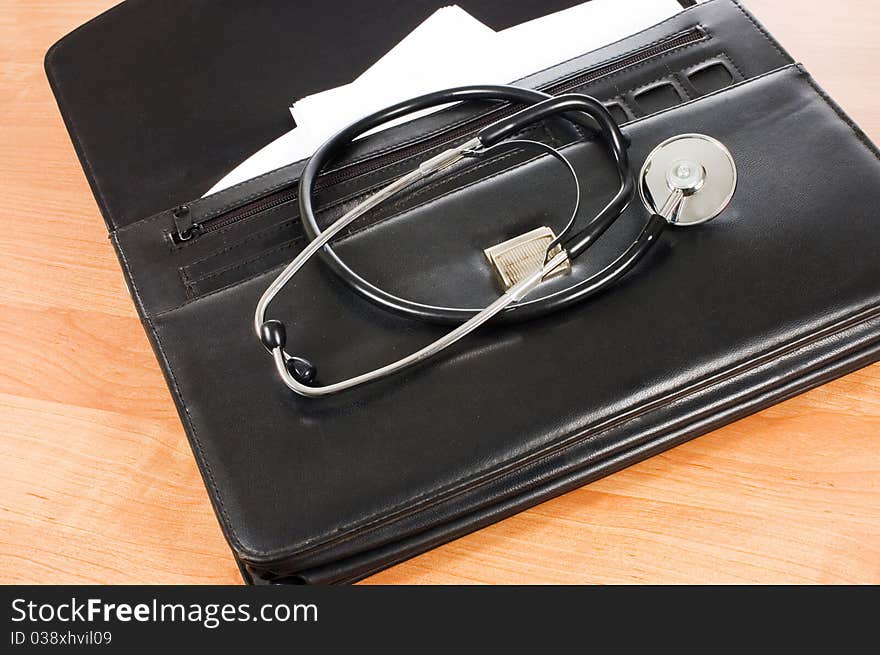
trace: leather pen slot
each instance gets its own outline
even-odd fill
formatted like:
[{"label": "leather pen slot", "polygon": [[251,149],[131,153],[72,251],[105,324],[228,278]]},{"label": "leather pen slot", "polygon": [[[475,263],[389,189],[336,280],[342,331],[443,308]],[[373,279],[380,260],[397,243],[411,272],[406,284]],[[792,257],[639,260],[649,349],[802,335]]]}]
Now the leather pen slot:
[{"label": "leather pen slot", "polygon": [[[482,128],[515,112],[517,108],[509,104],[490,110],[413,142],[322,174],[317,180],[316,189],[326,188],[404,160],[442,145],[472,136]],[[702,41],[710,37],[700,25],[689,29],[597,65],[591,66],[539,87],[543,91],[554,95],[571,91]],[[171,236],[175,242],[182,243],[202,234],[218,230],[295,199],[297,194],[296,184],[292,184],[232,210],[201,220],[194,208],[182,206],[174,213],[176,229]]]},{"label": "leather pen slot", "polygon": [[245,258],[229,263],[222,267],[203,272],[197,267],[184,267],[180,269],[181,278],[184,283],[188,298],[195,298],[257,275],[288,262],[302,244],[303,236],[288,238],[256,252],[251,253]]},{"label": "leather pen slot", "polygon": [[731,59],[723,53],[719,54],[696,65],[682,72],[680,76],[682,83],[688,87],[693,97],[700,97],[731,85],[745,78]]}]

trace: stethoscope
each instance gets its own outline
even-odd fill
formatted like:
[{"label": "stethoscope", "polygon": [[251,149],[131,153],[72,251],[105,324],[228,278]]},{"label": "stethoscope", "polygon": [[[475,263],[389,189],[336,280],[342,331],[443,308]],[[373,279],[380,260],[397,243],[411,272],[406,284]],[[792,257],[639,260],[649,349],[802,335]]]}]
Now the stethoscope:
[{"label": "stethoscope", "polygon": [[[660,143],[648,156],[639,174],[639,194],[650,215],[638,236],[620,256],[596,273],[561,290],[530,298],[530,294],[545,280],[564,271],[597,240],[626,209],[636,192],[627,154],[628,142],[604,105],[592,97],[579,94],[551,96],[538,91],[511,86],[475,86],[436,92],[396,104],[351,124],[324,143],[308,161],[299,181],[299,208],[302,225],[310,242],[269,285],[257,304],[253,328],[273,358],[278,374],[287,387],[305,397],[325,396],[381,379],[431,358],[491,320],[523,320],[538,317],[582,301],[607,288],[627,272],[649,251],[667,225],[694,225],[711,220],[726,208],[735,192],[737,175],[733,158],[725,146],[709,136],[685,133]],[[330,241],[356,219],[414,183],[438,173],[464,159],[495,154],[505,148],[535,149],[558,160],[572,179],[576,193],[572,217],[557,236],[547,232],[526,235],[486,251],[505,283],[505,292],[484,308],[447,307],[414,302],[375,286],[351,269],[331,247]],[[383,309],[423,321],[458,325],[448,333],[419,350],[389,364],[339,382],[319,386],[316,367],[308,359],[287,353],[285,323],[265,318],[268,305],[300,269],[316,254],[347,286]],[[359,136],[386,123],[424,109],[466,100],[501,101],[529,106],[480,130],[476,136],[423,162],[418,167],[375,192],[322,231],[314,214],[313,191],[318,174]],[[619,177],[619,187],[607,205],[580,231],[574,230],[580,202],[580,187],[573,166],[559,150],[538,141],[510,138],[537,121],[557,115],[598,135],[610,152]]]}]

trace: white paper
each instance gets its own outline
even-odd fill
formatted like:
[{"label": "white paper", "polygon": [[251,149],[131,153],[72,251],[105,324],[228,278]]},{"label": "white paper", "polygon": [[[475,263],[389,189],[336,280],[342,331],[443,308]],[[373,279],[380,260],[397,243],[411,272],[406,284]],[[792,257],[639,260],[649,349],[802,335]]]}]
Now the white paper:
[{"label": "white paper", "polygon": [[[456,5],[440,8],[352,83],[314,94],[296,102],[291,109],[297,127],[269,144],[244,161],[213,186],[205,196],[308,157],[334,132],[361,117],[400,100],[458,84],[452,80],[456,70],[460,70],[468,55],[478,48],[487,48],[495,32]],[[441,66],[437,52],[454,51],[456,66]],[[460,38],[473,45],[465,51],[452,45]],[[440,73],[445,73],[450,82],[434,81]],[[430,70],[430,74],[419,74],[419,64]],[[489,55],[484,53],[480,56],[489,61]],[[423,90],[412,92],[419,85]],[[483,79],[475,75],[474,81]]]},{"label": "white paper", "polygon": [[[485,83],[485,79],[505,79],[501,61],[492,51],[496,33],[456,5],[439,9],[378,62],[350,84],[312,95],[296,102],[291,110],[298,126],[305,128],[303,138],[316,148],[338,130],[364,116],[401,101],[440,89],[469,84]],[[414,119],[415,115],[398,122]],[[383,129],[390,127],[395,123],[388,123]]]},{"label": "white paper", "polygon": [[457,6],[445,7],[437,11],[353,82],[297,100],[291,108],[297,127],[260,150],[233,170],[208,191],[207,195],[310,156],[319,145],[337,131],[361,117],[402,100],[440,89],[471,84],[499,84],[508,83],[616,41],[655,24],[682,10],[677,0],[593,0],[583,4],[497,32],[484,25]]},{"label": "white paper", "polygon": [[682,7],[677,0],[592,0],[565,10],[523,23],[497,33],[503,51],[507,53],[511,61],[508,81],[519,79],[617,41],[656,24],[680,12]]}]

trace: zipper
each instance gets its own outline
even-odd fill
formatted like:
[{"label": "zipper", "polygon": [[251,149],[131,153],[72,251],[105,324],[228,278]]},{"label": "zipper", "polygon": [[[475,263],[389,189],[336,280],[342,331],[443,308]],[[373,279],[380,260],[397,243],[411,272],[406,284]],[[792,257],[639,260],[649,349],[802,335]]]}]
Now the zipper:
[{"label": "zipper", "polygon": [[214,231],[291,201],[297,198],[297,185],[270,193],[257,200],[200,222],[195,221],[189,205],[180,205],[173,212],[176,233],[172,234],[172,239],[178,243],[186,242],[196,236]]},{"label": "zipper", "polygon": [[[473,135],[485,126],[518,112],[518,107],[508,106],[486,112],[441,132],[406,145],[321,174],[316,181],[315,190],[334,185],[376,170],[452,141]],[[707,39],[709,34],[700,26],[696,26],[653,44],[537,88],[552,95],[557,95],[594,82],[673,51]],[[257,200],[227,212],[200,221],[195,219],[190,206],[182,205],[173,211],[176,232],[172,237],[177,243],[187,241],[197,235],[214,231],[291,201],[297,197],[297,184],[292,185],[270,193]]]}]

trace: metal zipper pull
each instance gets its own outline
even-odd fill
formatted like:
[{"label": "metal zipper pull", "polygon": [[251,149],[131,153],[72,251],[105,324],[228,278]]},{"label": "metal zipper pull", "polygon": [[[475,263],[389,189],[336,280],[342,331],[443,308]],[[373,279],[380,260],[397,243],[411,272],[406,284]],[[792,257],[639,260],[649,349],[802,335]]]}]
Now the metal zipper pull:
[{"label": "metal zipper pull", "polygon": [[173,210],[173,215],[176,231],[175,240],[182,242],[191,239],[198,231],[199,225],[194,223],[191,211],[187,205],[182,205]]}]

